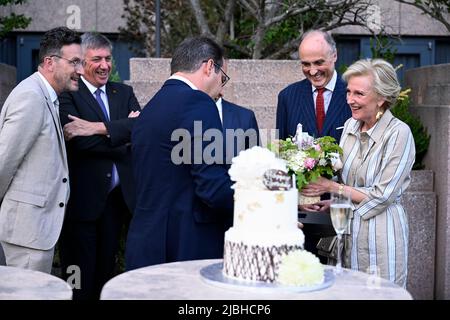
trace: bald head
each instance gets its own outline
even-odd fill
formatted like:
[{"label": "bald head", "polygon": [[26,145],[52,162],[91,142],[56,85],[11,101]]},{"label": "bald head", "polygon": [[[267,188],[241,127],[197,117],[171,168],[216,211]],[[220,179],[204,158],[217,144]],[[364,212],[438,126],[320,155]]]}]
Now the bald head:
[{"label": "bald head", "polygon": [[307,79],[311,82],[314,87],[321,88],[326,86],[333,76],[335,68],[335,63],[337,59],[336,45],[332,37],[328,33],[317,30],[312,30],[303,35],[299,48],[299,55],[302,65],[302,70]]},{"label": "bald head", "polygon": [[330,53],[336,52],[336,44],[332,36],[327,32],[320,30],[309,30],[303,34],[300,40],[300,45],[301,47],[302,43],[306,45],[309,41],[303,43],[307,39],[317,43],[321,45],[328,46]]}]

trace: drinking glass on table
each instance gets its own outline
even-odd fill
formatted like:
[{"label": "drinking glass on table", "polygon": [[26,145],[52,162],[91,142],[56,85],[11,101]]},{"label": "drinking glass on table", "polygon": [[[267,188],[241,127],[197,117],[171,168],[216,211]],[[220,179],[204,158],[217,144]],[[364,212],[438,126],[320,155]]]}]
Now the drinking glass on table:
[{"label": "drinking glass on table", "polygon": [[338,248],[336,269],[336,274],[342,273],[342,251],[341,247],[342,237],[343,234],[347,228],[350,219],[351,205],[351,201],[350,194],[344,191],[339,193],[332,193],[331,196],[330,214],[331,216],[332,224],[337,235],[338,243],[337,242]]}]

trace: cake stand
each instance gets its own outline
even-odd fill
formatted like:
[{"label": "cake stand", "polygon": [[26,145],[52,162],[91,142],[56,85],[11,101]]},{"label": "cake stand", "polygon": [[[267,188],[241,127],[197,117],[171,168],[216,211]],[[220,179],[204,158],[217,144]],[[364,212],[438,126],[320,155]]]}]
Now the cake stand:
[{"label": "cake stand", "polygon": [[205,282],[212,285],[227,289],[230,289],[252,291],[260,293],[265,292],[270,293],[283,291],[294,292],[308,292],[322,290],[329,287],[334,283],[335,277],[332,269],[325,269],[324,274],[324,281],[320,284],[309,286],[289,286],[276,283],[270,283],[259,281],[246,281],[227,277],[222,274],[223,262],[208,265],[200,270],[200,274]]}]

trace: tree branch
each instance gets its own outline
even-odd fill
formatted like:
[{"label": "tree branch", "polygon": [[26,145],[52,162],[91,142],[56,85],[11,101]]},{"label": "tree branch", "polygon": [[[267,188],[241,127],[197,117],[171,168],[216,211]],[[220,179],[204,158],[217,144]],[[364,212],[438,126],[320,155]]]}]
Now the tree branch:
[{"label": "tree branch", "polygon": [[212,34],[210,30],[203,11],[200,5],[199,0],[190,0],[191,7],[193,11],[197,24],[201,32],[201,34],[208,36],[212,36]]},{"label": "tree branch", "polygon": [[250,50],[249,50],[244,47],[240,46],[233,42],[225,40],[223,46],[224,44],[224,47],[232,49],[240,53],[246,57],[246,58],[250,58],[252,54],[251,54]]},{"label": "tree branch", "polygon": [[[239,3],[247,10],[256,18],[258,19],[258,15],[257,6],[253,7],[250,5],[248,1],[244,0],[239,0]],[[255,6],[255,3],[254,4]]]},{"label": "tree branch", "polygon": [[293,16],[307,12],[312,9],[310,5],[304,7],[295,9],[293,10],[289,10],[289,9],[285,11],[281,14],[270,19],[266,20],[265,24],[267,28],[274,24],[284,20],[289,17],[292,16]]},{"label": "tree branch", "polygon": [[[450,23],[447,17],[444,17],[443,13],[446,9],[448,14],[450,11],[450,1],[442,1],[430,0],[428,5],[420,1],[412,1],[412,2],[405,0],[394,0],[400,3],[412,6],[417,8],[421,10],[423,14],[429,15],[429,16],[442,23],[450,33]],[[447,8],[444,7],[447,6]]]},{"label": "tree branch", "polygon": [[220,21],[216,34],[216,39],[219,44],[223,44],[224,39],[227,32],[227,27],[228,29],[234,11],[235,5],[235,0],[228,0],[226,4],[226,5],[223,16],[225,19]]}]

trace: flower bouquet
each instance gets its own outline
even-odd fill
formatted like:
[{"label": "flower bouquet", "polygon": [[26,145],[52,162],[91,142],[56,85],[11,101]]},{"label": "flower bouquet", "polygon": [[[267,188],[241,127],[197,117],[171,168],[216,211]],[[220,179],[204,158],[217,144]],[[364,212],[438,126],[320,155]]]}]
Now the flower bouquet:
[{"label": "flower bouquet", "polygon": [[[297,187],[299,191],[310,182],[314,182],[321,176],[327,178],[331,178],[343,167],[340,158],[342,154],[342,148],[338,145],[333,137],[327,136],[315,139],[310,136],[306,132],[302,132],[302,127],[299,123],[295,137],[284,140],[278,140],[269,145],[269,149],[274,152],[279,157],[285,160],[290,175],[295,174],[296,178]],[[320,197],[305,197],[299,194],[299,204],[311,204],[320,201]]]}]

